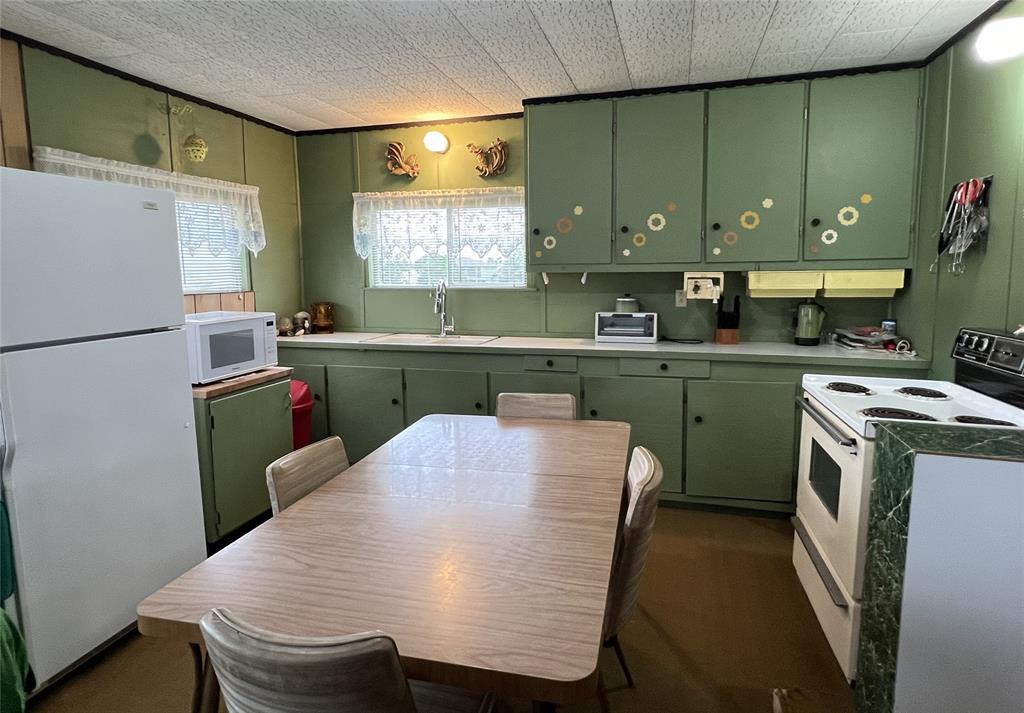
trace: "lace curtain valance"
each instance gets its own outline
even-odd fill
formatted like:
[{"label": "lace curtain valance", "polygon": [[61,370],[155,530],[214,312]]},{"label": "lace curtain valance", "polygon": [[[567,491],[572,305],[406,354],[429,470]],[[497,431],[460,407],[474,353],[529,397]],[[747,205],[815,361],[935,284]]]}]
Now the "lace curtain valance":
[{"label": "lace curtain valance", "polygon": [[[520,186],[470,189],[353,193],[353,236],[355,251],[364,260],[369,257],[374,247],[384,237],[384,224],[389,212],[404,211],[467,211],[502,208],[522,208],[524,204],[524,189]],[[482,256],[494,245],[493,231],[483,230],[478,231],[466,230],[461,232],[460,245],[468,245]],[[443,219],[439,214],[423,213],[421,228],[429,232],[432,221]],[[413,226],[409,226],[410,232],[417,232]],[[486,220],[481,213],[481,221]]]},{"label": "lace curtain valance", "polygon": [[266,241],[258,196],[258,187],[215,179],[200,177],[91,156],[38,145],[33,151],[35,169],[45,172],[105,181],[119,182],[143,187],[172,190],[179,201],[230,206],[238,229],[239,241],[255,255],[265,247]]}]

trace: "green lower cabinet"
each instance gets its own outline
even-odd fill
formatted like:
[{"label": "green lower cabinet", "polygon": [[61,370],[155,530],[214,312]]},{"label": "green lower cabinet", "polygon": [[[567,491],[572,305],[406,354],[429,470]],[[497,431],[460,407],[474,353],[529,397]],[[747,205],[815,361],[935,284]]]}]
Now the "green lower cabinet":
[{"label": "green lower cabinet", "polygon": [[794,403],[796,384],[787,382],[690,381],[687,392],[686,458],[686,496],[789,502],[793,496],[796,413]]},{"label": "green lower cabinet", "polygon": [[578,412],[580,403],[580,378],[573,374],[523,373],[504,373],[496,372],[490,374],[490,402],[491,413],[495,413],[495,404],[498,393],[567,393],[575,396]]},{"label": "green lower cabinet", "polygon": [[349,460],[353,462],[358,461],[404,429],[402,369],[385,367],[339,366],[326,366],[328,415],[331,433],[338,436],[343,440]]},{"label": "green lower cabinet", "polygon": [[410,425],[427,414],[467,414],[486,415],[488,411],[487,373],[482,371],[456,371],[429,369],[405,369],[406,395],[406,422]]},{"label": "green lower cabinet", "polygon": [[917,159],[918,107],[920,72],[912,70],[813,80],[810,85],[806,186],[804,260],[838,260],[908,258],[910,251]]},{"label": "green lower cabinet", "polygon": [[[268,510],[270,506],[265,474],[268,464],[292,450],[292,430],[290,381],[286,379],[204,401],[195,399],[197,414],[205,416],[206,432],[198,435],[205,510],[207,514],[207,541],[213,542]],[[197,427],[202,428],[203,421],[197,419]]]},{"label": "green lower cabinet", "polygon": [[682,379],[631,377],[583,377],[583,419],[629,422],[631,426],[630,448],[639,445],[645,446],[661,461],[664,471],[662,492],[680,493],[682,489],[683,443],[682,439],[683,399],[684,388]]},{"label": "green lower cabinet", "polygon": [[292,378],[306,383],[310,388],[314,401],[312,413],[312,441],[315,442],[324,438],[330,434],[328,421],[327,404],[327,387],[325,366],[321,365],[295,364],[290,365],[293,369]]}]

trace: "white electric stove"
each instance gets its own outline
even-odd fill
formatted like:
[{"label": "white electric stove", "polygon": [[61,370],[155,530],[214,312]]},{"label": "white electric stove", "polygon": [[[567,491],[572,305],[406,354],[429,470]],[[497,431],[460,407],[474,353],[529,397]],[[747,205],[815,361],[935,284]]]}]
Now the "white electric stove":
[{"label": "white electric stove", "polygon": [[793,561],[802,585],[847,679],[855,680],[869,505],[874,464],[874,440],[879,422],[908,422],[968,428],[1024,429],[1024,338],[986,330],[961,329],[951,354],[956,363],[955,382],[808,374],[802,379],[803,393],[798,400],[802,413]]}]

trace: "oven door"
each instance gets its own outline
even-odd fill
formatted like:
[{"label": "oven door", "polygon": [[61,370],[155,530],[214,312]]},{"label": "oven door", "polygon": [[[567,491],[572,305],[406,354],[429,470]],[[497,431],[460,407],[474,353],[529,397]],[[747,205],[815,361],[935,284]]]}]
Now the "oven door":
[{"label": "oven door", "polygon": [[861,597],[866,537],[867,511],[874,443],[859,436],[831,414],[816,401],[805,394],[801,404],[804,410],[802,417],[797,490],[797,515],[809,541],[845,592],[858,601]]},{"label": "oven door", "polygon": [[267,365],[267,359],[265,341],[265,329],[262,318],[255,318],[202,324],[199,328],[199,338],[201,366],[200,370],[201,378],[200,383],[207,383],[228,377],[248,373],[260,369]]}]

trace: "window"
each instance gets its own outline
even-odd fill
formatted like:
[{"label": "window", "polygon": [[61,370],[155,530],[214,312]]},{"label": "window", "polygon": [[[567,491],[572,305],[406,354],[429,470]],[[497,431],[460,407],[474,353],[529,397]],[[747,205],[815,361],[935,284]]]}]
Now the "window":
[{"label": "window", "polygon": [[175,198],[180,263],[184,293],[241,291],[246,286],[243,247],[255,255],[266,245],[257,187],[167,171],[45,147],[37,146],[33,149],[36,169],[47,172],[174,191]]},{"label": "window", "polygon": [[369,262],[370,284],[375,287],[430,287],[443,279],[451,287],[504,288],[526,287],[525,214],[522,187],[507,188],[354,194],[354,237],[357,253]]},{"label": "window", "polygon": [[243,291],[244,287],[244,263],[233,209],[231,205],[181,200],[176,200],[176,209],[183,291],[187,293]]}]

